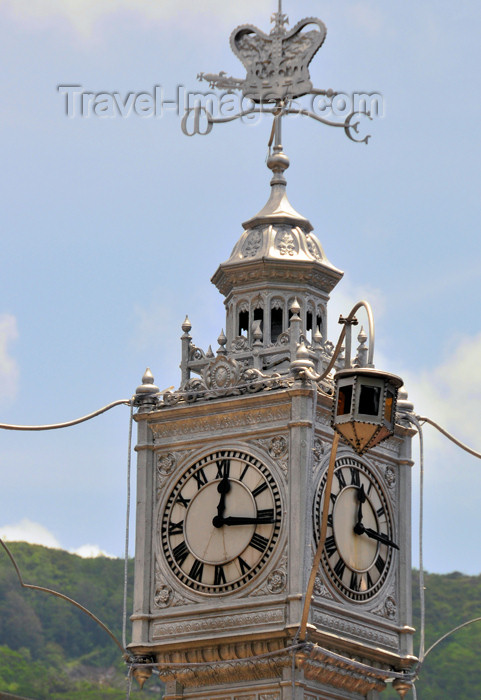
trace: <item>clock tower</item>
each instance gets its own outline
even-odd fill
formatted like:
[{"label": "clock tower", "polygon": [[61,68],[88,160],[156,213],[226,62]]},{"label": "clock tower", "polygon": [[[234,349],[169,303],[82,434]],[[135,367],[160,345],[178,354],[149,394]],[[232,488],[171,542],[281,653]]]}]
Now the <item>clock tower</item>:
[{"label": "clock tower", "polygon": [[[243,224],[243,231],[228,260],[220,264],[212,280],[224,298],[226,321],[215,352],[195,346],[187,317],[182,325],[180,388],[159,394],[148,371],[136,393],[138,440],[135,578],[132,642],[128,648],[138,661],[135,675],[143,680],[154,665],[166,683],[166,700],[322,700],[373,699],[394,679],[402,696],[403,675],[416,661],[412,655],[410,530],[411,468],[411,429],[398,410],[394,434],[361,456],[346,443],[339,447],[332,466],[333,482],[325,499],[333,435],[331,424],[335,390],[329,368],[368,366],[367,336],[361,329],[357,354],[352,362],[341,359],[327,336],[328,297],[344,274],[328,260],[310,222],[292,207],[287,197],[284,173],[289,164],[280,140],[280,117],[276,113],[275,144],[267,163],[272,172],[270,197],[261,211]],[[305,600],[315,555],[320,541],[321,557],[312,589]],[[278,16],[273,41],[292,35],[302,22],[288,33]],[[246,35],[255,29],[249,25],[234,32],[240,52]],[[322,520],[325,512],[328,530],[322,535]],[[396,410],[385,401],[379,411]],[[303,610],[308,612],[306,625],[302,626]],[[309,75],[303,72],[303,91]]]}]

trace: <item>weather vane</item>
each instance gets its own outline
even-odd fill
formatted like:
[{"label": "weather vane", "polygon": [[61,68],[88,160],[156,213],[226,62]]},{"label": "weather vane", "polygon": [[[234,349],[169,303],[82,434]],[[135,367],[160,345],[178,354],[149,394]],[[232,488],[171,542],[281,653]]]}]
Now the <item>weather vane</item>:
[{"label": "weather vane", "polygon": [[[270,34],[266,34],[253,25],[247,24],[236,28],[232,33],[230,39],[231,48],[247,70],[245,79],[232,78],[222,71],[218,74],[208,73],[198,73],[198,79],[208,82],[210,87],[231,93],[237,89],[251,105],[246,109],[241,109],[238,113],[224,117],[214,117],[207,108],[198,104],[185,110],[181,128],[185,134],[191,136],[196,133],[204,135],[209,134],[215,124],[228,122],[255,114],[272,114],[274,121],[270,145],[274,137],[277,145],[280,139],[281,118],[286,115],[304,115],[329,126],[341,127],[352,141],[367,144],[369,137],[355,138],[359,131],[359,121],[353,121],[353,117],[361,115],[372,118],[369,111],[352,110],[342,121],[332,121],[298,105],[294,100],[305,95],[323,96],[330,101],[339,94],[332,90],[324,90],[313,88],[308,69],[311,61],[324,42],[327,31],[323,21],[311,17],[300,20],[292,29],[287,30],[288,18],[282,11],[282,0],[278,0],[278,11],[271,16],[273,27]],[[204,123],[203,131],[200,124],[202,116]],[[312,27],[305,32],[305,27]]]}]

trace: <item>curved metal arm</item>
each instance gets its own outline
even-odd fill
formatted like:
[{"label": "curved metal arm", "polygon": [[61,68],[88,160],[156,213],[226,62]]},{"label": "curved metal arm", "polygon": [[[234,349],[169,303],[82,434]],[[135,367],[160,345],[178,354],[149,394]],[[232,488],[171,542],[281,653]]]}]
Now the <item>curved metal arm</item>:
[{"label": "curved metal arm", "polygon": [[[334,365],[336,360],[339,356],[346,333],[347,326],[353,321],[355,314],[361,307],[365,308],[368,317],[369,337],[368,364],[369,366],[373,366],[374,347],[375,339],[374,319],[371,306],[366,300],[361,300],[354,306],[346,319],[344,319],[344,326],[341,332],[330,362],[324,372],[314,379],[319,383],[327,377]],[[315,377],[309,377],[313,379]]]},{"label": "curved metal arm", "polygon": [[14,557],[10,550],[4,541],[0,538],[0,544],[3,548],[8,556],[16,572],[21,587],[32,590],[44,592],[64,600],[74,606],[87,615],[103,629],[110,637],[120,650],[126,659],[127,652],[126,651],[120,642],[106,625],[95,615],[81,604],[64,594],[45,587],[24,583],[21,573]]}]

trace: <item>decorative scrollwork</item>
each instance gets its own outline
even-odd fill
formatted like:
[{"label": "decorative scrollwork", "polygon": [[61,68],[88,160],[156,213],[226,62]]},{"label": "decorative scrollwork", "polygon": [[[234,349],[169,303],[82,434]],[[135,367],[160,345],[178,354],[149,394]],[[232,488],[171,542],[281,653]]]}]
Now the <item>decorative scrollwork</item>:
[{"label": "decorative scrollwork", "polygon": [[231,352],[237,352],[248,351],[249,347],[248,339],[244,336],[238,336],[232,341],[231,346]]},{"label": "decorative scrollwork", "polygon": [[288,448],[288,444],[287,439],[283,436],[276,436],[270,439],[268,448],[269,454],[275,459],[282,459],[287,454]]},{"label": "decorative scrollwork", "polygon": [[204,383],[199,379],[195,378],[190,380],[185,384],[184,391],[184,400],[190,403],[196,401],[201,395],[205,394],[206,388]]},{"label": "decorative scrollwork", "polygon": [[166,608],[172,604],[173,596],[173,592],[171,588],[166,585],[161,585],[156,588],[154,597],[154,601],[156,606],[160,608]]},{"label": "decorative scrollwork", "polygon": [[288,345],[290,341],[290,332],[291,331],[287,330],[279,334],[279,335],[275,344],[275,345],[280,346]]},{"label": "decorative scrollwork", "polygon": [[196,347],[195,345],[191,345],[190,352],[190,360],[192,360],[197,361],[205,359],[205,355],[204,351],[200,348]]},{"label": "decorative scrollwork", "polygon": [[313,456],[316,463],[318,463],[322,458],[324,454],[325,450],[324,444],[322,440],[319,438],[315,438],[313,442]]},{"label": "decorative scrollwork", "polygon": [[163,401],[165,406],[173,406],[177,404],[181,399],[181,395],[178,393],[169,391],[165,391],[163,395]]}]

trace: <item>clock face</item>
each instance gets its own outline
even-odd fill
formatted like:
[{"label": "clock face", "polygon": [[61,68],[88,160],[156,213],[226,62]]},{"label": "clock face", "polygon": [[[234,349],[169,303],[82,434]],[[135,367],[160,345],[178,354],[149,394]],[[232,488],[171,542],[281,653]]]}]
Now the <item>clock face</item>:
[{"label": "clock face", "polygon": [[259,460],[244,452],[236,450],[220,450],[203,457],[188,468],[171,490],[161,516],[161,544],[166,561],[177,578],[190,589],[209,594],[222,594],[234,591],[250,582],[266,564],[279,537],[282,515],[281,500],[277,484],[269,469]]},{"label": "clock face", "polygon": [[[393,539],[393,528],[390,507],[379,478],[365,465],[354,457],[343,457],[336,460],[330,499],[328,506],[328,524],[325,544],[321,560],[325,571],[333,586],[343,595],[353,601],[362,602],[369,600],[379,592],[385,582],[393,561],[393,551],[399,548]],[[314,528],[316,540],[319,541],[324,500],[323,494],[327,476],[327,469],[318,487],[314,505]]]}]

